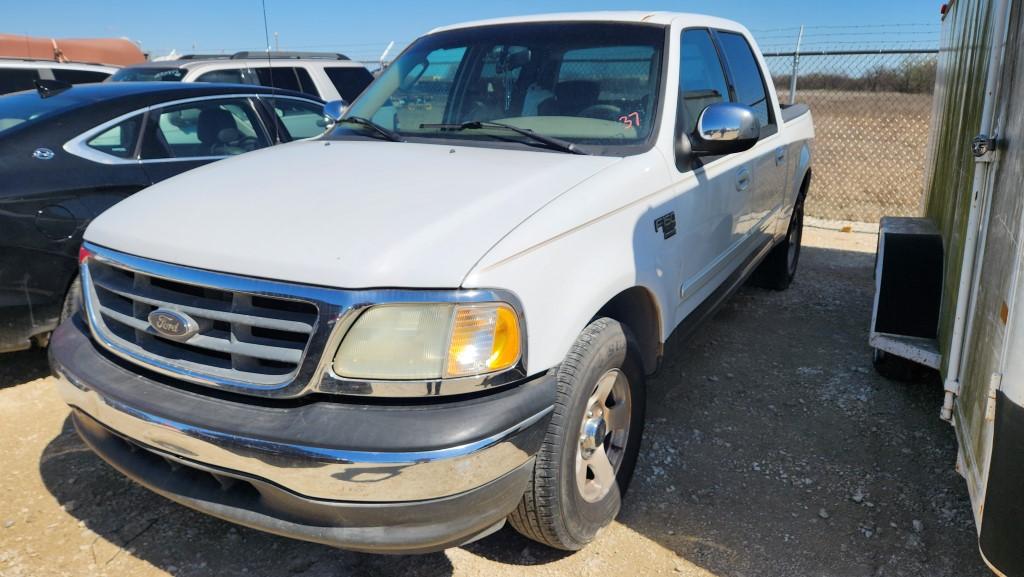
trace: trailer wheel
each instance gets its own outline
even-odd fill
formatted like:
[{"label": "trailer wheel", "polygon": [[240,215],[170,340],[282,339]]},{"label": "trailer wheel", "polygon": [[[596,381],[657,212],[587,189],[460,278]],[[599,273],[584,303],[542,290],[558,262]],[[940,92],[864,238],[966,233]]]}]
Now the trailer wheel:
[{"label": "trailer wheel", "polygon": [[598,532],[616,517],[636,463],[643,427],[645,398],[643,374],[637,348],[626,327],[609,318],[601,318],[592,322],[581,334],[558,370],[558,388],[554,411],[527,489],[517,509],[510,514],[509,521],[518,532],[531,539],[554,548],[571,551],[579,550],[592,540]]},{"label": "trailer wheel", "polygon": [[877,373],[887,379],[902,382],[910,382],[918,379],[922,369],[919,365],[911,361],[879,349],[873,349],[873,364]]}]

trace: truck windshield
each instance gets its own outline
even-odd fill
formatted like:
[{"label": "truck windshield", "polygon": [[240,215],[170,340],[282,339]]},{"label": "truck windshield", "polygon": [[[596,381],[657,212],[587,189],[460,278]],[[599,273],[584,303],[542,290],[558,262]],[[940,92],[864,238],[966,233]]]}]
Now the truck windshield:
[{"label": "truck windshield", "polygon": [[177,68],[170,68],[160,67],[158,68],[124,68],[114,73],[108,80],[109,82],[126,81],[181,81],[184,77],[187,71]]},{"label": "truck windshield", "polygon": [[[656,124],[666,33],[663,27],[643,24],[575,23],[532,23],[476,27],[436,33],[414,42],[353,104],[346,115],[365,118],[408,139],[448,139],[480,144],[501,142],[536,147],[539,142],[509,130],[486,126],[471,130],[457,130],[452,127],[469,123],[498,122],[571,142],[592,153],[625,154],[646,144]],[[366,128],[343,122],[332,134],[337,137],[355,133],[371,135]]]}]

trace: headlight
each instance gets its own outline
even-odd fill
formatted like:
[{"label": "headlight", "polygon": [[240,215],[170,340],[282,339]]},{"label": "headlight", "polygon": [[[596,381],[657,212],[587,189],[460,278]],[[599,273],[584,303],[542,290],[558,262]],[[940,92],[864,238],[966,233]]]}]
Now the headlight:
[{"label": "headlight", "polygon": [[502,303],[458,304],[434,303],[428,304],[403,304],[374,306],[364,312],[345,336],[334,358],[334,373],[345,378],[372,380],[432,380],[490,373],[513,367],[519,360],[521,352],[521,334],[517,315],[509,305]]}]

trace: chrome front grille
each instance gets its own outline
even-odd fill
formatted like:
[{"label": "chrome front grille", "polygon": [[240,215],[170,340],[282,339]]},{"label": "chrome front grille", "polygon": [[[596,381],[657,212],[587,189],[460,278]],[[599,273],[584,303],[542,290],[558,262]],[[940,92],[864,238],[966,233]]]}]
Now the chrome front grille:
[{"label": "chrome front grille", "polygon": [[[319,311],[315,302],[240,291],[218,286],[204,286],[145,272],[108,259],[90,258],[83,269],[83,283],[91,327],[107,346],[138,362],[150,364],[206,384],[221,384],[277,388],[295,380],[318,327]],[[181,342],[164,337],[153,328],[148,319],[151,312],[158,309],[166,309],[186,314],[199,323],[199,332]]]},{"label": "chrome front grille", "polygon": [[[123,253],[85,242],[81,276],[86,318],[95,341],[113,354],[161,374],[218,389],[271,398],[295,398],[311,392],[356,396],[415,397],[472,393],[516,382],[526,377],[526,342],[518,366],[504,372],[437,381],[360,381],[335,375],[331,364],[342,338],[362,312],[370,306],[405,303],[509,303],[518,311],[523,310],[515,294],[497,289],[343,289],[262,279],[183,266]],[[151,326],[148,316],[157,309],[186,315],[198,323],[198,332],[181,341],[164,337]],[[520,311],[520,324],[525,328],[525,319]]]}]

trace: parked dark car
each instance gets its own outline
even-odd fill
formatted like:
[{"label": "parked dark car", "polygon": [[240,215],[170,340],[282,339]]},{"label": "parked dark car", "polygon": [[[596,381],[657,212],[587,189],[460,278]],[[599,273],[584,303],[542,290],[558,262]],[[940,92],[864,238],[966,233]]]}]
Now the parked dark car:
[{"label": "parked dark car", "polygon": [[29,348],[34,340],[42,346],[65,315],[76,308],[77,258],[83,232],[93,218],[124,198],[156,182],[219,159],[280,143],[315,136],[324,131],[323,102],[306,94],[254,86],[195,83],[98,83],[0,96],[0,335],[0,352]]}]

